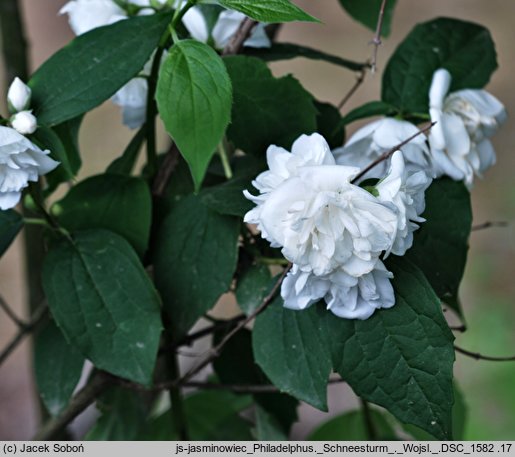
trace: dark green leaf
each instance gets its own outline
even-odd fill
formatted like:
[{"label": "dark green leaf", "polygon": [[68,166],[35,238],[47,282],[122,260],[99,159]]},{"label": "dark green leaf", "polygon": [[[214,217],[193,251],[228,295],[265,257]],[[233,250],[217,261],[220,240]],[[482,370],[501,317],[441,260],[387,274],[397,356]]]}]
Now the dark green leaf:
[{"label": "dark green leaf", "polygon": [[454,181],[449,178],[442,178],[434,181],[426,193],[426,209],[423,216],[426,220],[415,233],[413,247],[407,251],[406,256],[421,269],[438,296],[461,316],[461,309],[459,304],[458,295],[459,286],[465,269],[468,249],[468,241],[471,229],[472,219],[472,213],[470,195],[463,183]]},{"label": "dark green leaf", "polygon": [[342,146],[345,140],[345,132],[342,121],[342,118],[338,109],[334,106],[328,103],[317,102],[314,103],[318,111],[317,122],[317,132],[326,139],[331,149],[334,149]]},{"label": "dark green leaf", "polygon": [[[364,25],[374,32],[376,29],[382,2],[384,0],[339,0],[344,9],[356,20]],[[396,2],[396,0],[389,0],[386,4],[384,14],[382,29],[382,35],[386,37],[390,34],[392,17]]]},{"label": "dark green leaf", "polygon": [[219,297],[229,289],[236,266],[238,245],[239,220],[234,217],[220,215],[203,205],[199,197],[189,196],[176,203],[160,229],[154,255],[155,275],[156,283],[163,299],[165,307],[171,318],[171,324],[175,338],[179,338],[188,331],[198,318],[214,306]]},{"label": "dark green leaf", "polygon": [[272,23],[276,23],[298,21],[319,22],[317,19],[306,13],[288,0],[260,0],[259,2],[246,0],[219,0],[219,3],[226,8],[235,10],[243,13],[256,21]]},{"label": "dark green leaf", "polygon": [[276,79],[263,61],[255,58],[237,56],[224,59],[233,83],[234,100],[232,118],[233,120],[228,130],[229,139],[238,147],[246,152],[264,155],[267,148],[273,144],[285,147],[290,147],[293,141],[303,134],[309,134],[315,132],[317,128],[317,113],[312,96],[291,76]]},{"label": "dark green leaf", "polygon": [[78,351],[66,341],[60,330],[53,322],[49,322],[43,330],[37,335],[34,350],[34,370],[38,391],[44,404],[51,415],[57,415],[67,406],[80,379],[84,363],[84,359]]},{"label": "dark green leaf", "polygon": [[34,74],[29,83],[33,92],[33,105],[39,123],[50,125],[58,124],[91,110],[106,100],[140,71],[148,60],[158,44],[171,19],[171,14],[156,14],[146,16],[136,17],[117,22],[111,25],[97,28],[77,37],[68,45],[49,58]]},{"label": "dark green leaf", "polygon": [[[467,416],[467,407],[462,393],[455,381],[454,386],[454,399],[455,401],[452,410],[452,414],[453,436],[454,440],[461,441],[465,439],[465,428]],[[436,439],[430,434],[413,425],[403,425],[403,429],[411,436],[420,441],[431,441]]]},{"label": "dark green leaf", "polygon": [[256,438],[261,441],[288,441],[288,436],[284,432],[278,421],[267,411],[259,405],[256,405],[255,410],[256,427],[255,428]]},{"label": "dark green leaf", "polygon": [[[353,411],[338,416],[331,419],[321,425],[310,434],[307,440],[318,441],[367,441],[371,439],[366,425],[365,418],[362,411]],[[395,437],[395,433],[383,415],[375,409],[370,409],[370,417],[376,436],[375,438],[379,440],[391,440]]]},{"label": "dark green leaf", "polygon": [[324,331],[323,324],[314,307],[304,311],[298,312],[285,309],[282,305],[282,299],[278,298],[261,314],[257,317],[253,332],[253,347],[255,360],[275,386],[280,390],[308,403],[322,410],[327,410],[327,403],[326,386],[332,366],[329,351],[322,337]]},{"label": "dark green leaf", "polygon": [[192,40],[183,40],[173,46],[161,67],[156,95],[159,112],[167,130],[176,143],[181,153],[189,164],[196,188],[199,189],[212,156],[223,137],[231,115],[232,92],[230,80],[223,62],[213,49],[202,43]]},{"label": "dark green leaf", "polygon": [[[247,396],[235,395],[229,392],[197,392],[186,398],[184,402],[185,420],[190,440],[205,441],[227,441],[242,440],[249,441],[253,439],[250,432],[250,425],[239,416],[240,412],[251,405],[251,397]],[[178,436],[174,426],[171,411],[167,412],[149,422],[144,432],[140,435],[139,440],[177,440]]]},{"label": "dark green leaf", "polygon": [[97,401],[97,408],[102,414],[93,427],[86,435],[85,440],[94,441],[131,441],[137,438],[143,427],[146,413],[144,405],[141,398],[136,392],[125,390],[121,388],[112,388]]},{"label": "dark green leaf", "polygon": [[53,127],[53,129],[60,138],[63,145],[66,151],[66,154],[70,168],[74,176],[77,174],[81,167],[82,163],[79,147],[79,132],[84,115],[81,115],[68,121]]},{"label": "dark green leaf", "polygon": [[52,176],[53,183],[57,184],[74,179],[75,174],[68,159],[66,150],[59,136],[50,128],[42,126],[37,129],[37,131],[30,137],[41,149],[50,150],[50,157],[56,161],[60,162],[60,166],[55,169]]},{"label": "dark green leaf", "polygon": [[249,315],[256,310],[270,291],[273,286],[271,279],[272,278],[268,267],[262,264],[258,264],[250,267],[239,279],[236,291],[236,297],[238,304],[245,314]]},{"label": "dark green leaf", "polygon": [[98,368],[139,383],[147,384],[151,382],[161,333],[160,304],[159,298],[151,282],[133,249],[123,238],[105,230],[90,230],[77,233],[73,240],[63,239],[52,248],[45,259],[43,271],[43,284],[52,314],[67,340],[78,348],[84,356],[92,361]]},{"label": "dark green leaf", "polygon": [[342,120],[342,124],[346,125],[358,120],[374,116],[384,116],[392,114],[396,111],[395,108],[387,103],[380,101],[372,101],[365,104],[361,106],[356,108],[345,115]]},{"label": "dark green leaf", "polygon": [[288,43],[273,43],[271,47],[265,48],[259,48],[245,47],[243,51],[245,55],[259,58],[270,62],[283,60],[287,60],[301,57],[314,60],[322,60],[348,69],[354,71],[359,71],[366,67],[367,64],[353,61],[334,55],[323,52],[315,49],[300,45]]},{"label": "dark green leaf", "polygon": [[353,389],[357,395],[368,401],[384,407],[402,422],[414,424],[440,439],[452,440],[451,413],[453,401],[452,372],[454,359],[453,336],[444,318],[439,301],[421,271],[404,258],[388,259],[387,267],[395,276],[393,281],[396,297],[396,305],[391,309],[379,310],[370,318],[364,321],[340,319],[322,309],[327,325],[327,339],[330,343],[334,368]]},{"label": "dark green leaf", "polygon": [[146,137],[146,128],[144,125],[132,139],[126,148],[122,156],[114,160],[107,168],[106,173],[110,173],[127,175],[131,174],[138,157],[142,145]]},{"label": "dark green leaf", "polygon": [[0,211],[0,257],[4,254],[11,244],[23,226],[23,219],[21,215],[15,211],[11,209],[3,211]]},{"label": "dark green leaf", "polygon": [[497,68],[495,46],[487,29],[477,24],[449,18],[439,18],[416,26],[413,30],[397,49],[389,61],[383,76],[382,100],[395,106],[407,113],[428,113],[428,96],[433,73],[439,68],[446,68],[452,75],[451,91],[467,88],[482,88],[487,84],[493,71]]},{"label": "dark green leaf", "polygon": [[200,196],[202,203],[212,210],[222,214],[243,217],[248,211],[252,209],[255,205],[243,195],[243,190],[248,189],[251,184],[251,179],[247,178],[235,178],[223,184],[206,188],[201,191]]},{"label": "dark green leaf", "polygon": [[145,253],[149,241],[151,218],[151,195],[146,182],[139,178],[113,174],[104,174],[88,178],[72,188],[65,197],[52,207],[52,211],[64,227],[71,231],[87,229],[102,228],[112,231],[126,238],[141,256]]}]

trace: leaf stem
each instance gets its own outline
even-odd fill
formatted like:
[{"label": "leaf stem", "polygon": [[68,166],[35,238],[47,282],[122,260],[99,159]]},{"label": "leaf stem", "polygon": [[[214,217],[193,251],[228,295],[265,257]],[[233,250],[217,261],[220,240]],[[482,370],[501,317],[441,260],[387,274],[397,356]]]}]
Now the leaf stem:
[{"label": "leaf stem", "polygon": [[233,175],[228,156],[224,143],[224,140],[222,139],[218,146],[218,151],[222,164],[224,171],[225,176],[228,180],[232,179]]},{"label": "leaf stem", "polygon": [[367,435],[368,439],[372,441],[377,440],[377,434],[376,430],[371,413],[369,405],[367,401],[360,397],[360,401],[362,409],[363,416],[365,428]]},{"label": "leaf stem", "polygon": [[[175,384],[169,385],[169,390],[174,427],[178,434],[180,440],[185,441],[189,440],[184,408],[183,399],[181,391],[181,386]],[[176,379],[180,378],[180,370],[178,360],[178,356],[176,353],[172,353],[169,358],[169,372],[172,379]]]}]

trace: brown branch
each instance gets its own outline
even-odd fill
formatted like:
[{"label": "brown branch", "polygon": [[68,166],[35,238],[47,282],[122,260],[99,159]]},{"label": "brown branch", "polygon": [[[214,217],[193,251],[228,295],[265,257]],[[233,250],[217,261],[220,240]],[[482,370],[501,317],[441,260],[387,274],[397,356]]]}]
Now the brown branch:
[{"label": "brown branch", "polygon": [[374,47],[370,63],[371,69],[372,74],[374,74],[376,70],[377,65],[377,58],[379,46],[382,44],[381,35],[383,26],[385,7],[386,9],[387,0],[383,0],[380,9],[376,29],[375,35],[371,43]]},{"label": "brown branch", "polygon": [[361,171],[351,182],[353,184],[363,177],[363,176],[380,163],[386,160],[398,150],[399,150],[404,146],[420,135],[425,133],[429,131],[437,122],[433,122],[417,132],[417,133],[411,136],[407,139],[392,148],[384,153]]},{"label": "brown branch", "polygon": [[240,24],[238,29],[229,42],[225,47],[222,52],[222,56],[237,55],[241,50],[245,41],[249,38],[254,28],[258,23],[258,22],[246,17]]},{"label": "brown branch", "polygon": [[511,361],[515,361],[515,356],[497,357],[483,355],[479,353],[469,351],[455,345],[454,348],[456,351],[462,354],[475,359],[478,360],[492,361],[496,362]]},{"label": "brown branch", "polygon": [[173,143],[164,157],[162,162],[159,168],[153,183],[152,188],[152,195],[155,197],[159,197],[163,196],[169,181],[178,164],[180,154],[178,148],[175,143]]},{"label": "brown branch", "polygon": [[509,226],[509,223],[505,221],[487,221],[487,222],[473,226],[472,225],[471,231],[477,231],[487,229],[493,227],[505,227]]},{"label": "brown branch", "polygon": [[23,327],[27,324],[19,318],[18,317],[4,299],[0,294],[0,308],[4,310],[4,311],[11,320],[19,327]]},{"label": "brown branch", "polygon": [[366,67],[365,65],[362,70],[358,73],[357,78],[355,83],[343,98],[338,105],[338,109],[341,110],[348,101],[354,94],[364,81],[366,74],[367,68],[368,70],[369,66],[367,63]]},{"label": "brown branch", "polygon": [[467,329],[468,328],[464,325],[461,325],[457,326],[450,326],[449,328],[453,331],[462,332],[462,333],[466,331]]},{"label": "brown branch", "polygon": [[34,437],[33,441],[53,440],[71,422],[89,406],[95,402],[99,395],[105,391],[108,387],[112,385],[112,378],[104,373],[96,373],[90,383],[89,383],[75,396],[72,399],[64,411],[57,416],[49,420]]},{"label": "brown branch", "polygon": [[48,304],[44,303],[35,311],[31,319],[28,323],[24,323],[20,328],[18,332],[11,341],[0,354],[0,364],[1,366],[10,355],[19,345],[33,330],[37,328],[46,316],[47,310],[47,305]]},{"label": "brown branch", "polygon": [[291,264],[286,268],[285,268],[272,289],[255,311],[237,324],[235,328],[225,335],[218,345],[206,352],[203,358],[196,364],[184,375],[178,380],[176,382],[181,385],[187,382],[209,364],[218,356],[222,349],[229,340],[255,318],[259,314],[267,308],[274,298],[291,266]]}]

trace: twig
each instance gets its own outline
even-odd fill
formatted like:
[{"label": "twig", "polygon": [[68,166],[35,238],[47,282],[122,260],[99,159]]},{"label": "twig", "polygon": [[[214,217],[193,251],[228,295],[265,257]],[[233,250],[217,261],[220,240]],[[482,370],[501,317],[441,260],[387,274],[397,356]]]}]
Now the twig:
[{"label": "twig", "polygon": [[164,157],[162,162],[159,168],[153,183],[152,189],[152,193],[154,197],[159,197],[163,196],[171,176],[175,170],[177,166],[179,159],[180,155],[178,147],[173,143]]},{"label": "twig", "polygon": [[455,345],[454,348],[456,351],[462,354],[475,359],[478,360],[492,361],[496,362],[511,361],[515,361],[515,356],[497,357],[483,355],[479,353],[469,351]]},{"label": "twig", "polygon": [[473,226],[472,225],[471,231],[477,231],[493,227],[506,227],[510,224],[506,221],[487,221],[487,222]]},{"label": "twig", "polygon": [[376,70],[377,58],[379,46],[382,44],[381,36],[384,18],[384,14],[387,2],[387,0],[383,0],[380,9],[376,29],[375,35],[371,43],[373,44],[374,48],[371,60],[370,62],[371,66],[371,71],[373,75]]},{"label": "twig", "polygon": [[0,308],[2,308],[7,315],[17,326],[21,328],[25,327],[25,322],[20,319],[14,312],[7,303],[1,295],[0,296]]},{"label": "twig", "polygon": [[369,68],[368,64],[367,66],[364,66],[362,70],[357,74],[357,78],[355,83],[343,98],[338,105],[338,109],[341,110],[348,101],[354,94],[364,81],[367,69]]},{"label": "twig", "polygon": [[176,382],[180,385],[186,383],[194,376],[213,361],[219,354],[221,350],[230,339],[270,305],[281,285],[283,280],[291,267],[291,263],[283,272],[268,295],[263,300],[257,309],[247,317],[239,322],[234,329],[225,335],[218,345],[206,352],[204,358],[202,359],[196,364],[183,376]]},{"label": "twig", "polygon": [[36,435],[32,440],[36,441],[51,440],[57,436],[62,430],[90,405],[95,402],[99,395],[107,389],[112,383],[112,378],[102,373],[97,373],[93,378],[70,402],[64,411],[57,416],[49,420]]},{"label": "twig", "polygon": [[253,29],[259,22],[253,20],[249,18],[245,18],[240,24],[238,29],[229,42],[222,51],[222,55],[225,56],[234,55],[238,54],[241,50],[245,41],[249,38]]},{"label": "twig", "polygon": [[384,153],[361,171],[351,182],[353,184],[365,175],[372,169],[380,163],[386,160],[398,150],[399,150],[404,146],[420,135],[425,133],[429,131],[437,122],[433,122],[417,132],[417,133],[411,136],[407,139],[392,148]]},{"label": "twig", "polygon": [[28,323],[23,323],[18,332],[11,341],[0,354],[0,364],[1,366],[10,355],[29,334],[41,323],[46,315],[47,309],[47,305],[48,304],[44,303],[35,311],[31,319]]}]

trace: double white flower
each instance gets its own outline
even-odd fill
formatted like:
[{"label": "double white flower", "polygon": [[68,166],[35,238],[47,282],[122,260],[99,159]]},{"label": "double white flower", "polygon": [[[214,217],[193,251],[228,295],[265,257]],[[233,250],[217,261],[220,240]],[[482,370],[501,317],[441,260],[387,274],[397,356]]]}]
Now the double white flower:
[{"label": "double white flower", "polygon": [[37,121],[30,110],[31,92],[30,88],[22,82],[19,78],[15,78],[8,91],[8,104],[10,111],[14,113],[10,120],[11,127],[0,126],[0,210],[12,209],[19,202],[23,189],[27,187],[30,181],[36,182],[40,175],[44,175],[57,167],[59,163],[48,157],[49,151],[43,151],[23,135],[34,133],[37,127]]},{"label": "double white flower", "polygon": [[468,187],[472,186],[474,174],[479,176],[496,161],[495,152],[489,139],[506,119],[506,111],[500,101],[485,90],[471,89],[461,90],[448,94],[452,79],[450,73],[444,69],[439,69],[434,73],[429,95],[430,111],[431,119],[436,122],[430,133],[429,138],[435,171],[437,175],[448,175],[455,180],[463,180]]},{"label": "double white flower", "polygon": [[[129,18],[128,11],[122,8],[113,0],[71,0],[61,8],[60,14],[67,14],[70,26],[76,35],[80,35],[95,28],[111,24]],[[192,7],[183,18],[183,23],[193,38],[207,44],[211,39],[217,49],[222,49],[237,30],[241,22],[245,17],[242,13],[231,11],[222,11],[210,33],[207,22],[200,8]],[[146,111],[148,91],[147,79],[150,74],[151,62],[149,62],[137,77],[132,79],[112,97],[112,101],[121,108],[123,124],[132,129],[140,128],[146,120]],[[179,8],[184,6],[185,2],[181,0],[128,0],[127,5],[139,7],[138,15],[146,15],[155,13],[153,7],[167,5]],[[244,44],[245,46],[260,47],[267,47],[271,45],[264,28],[264,24],[259,24],[254,29],[250,37]]]},{"label": "double white flower", "polygon": [[393,306],[394,300],[393,290],[389,282],[390,275],[380,260],[382,252],[404,253],[412,244],[412,231],[418,227],[407,219],[412,216],[420,223],[419,215],[423,210],[423,192],[430,182],[426,174],[412,175],[406,172],[401,152],[395,153],[388,176],[376,187],[377,197],[351,182],[359,174],[360,168],[336,164],[325,140],[318,134],[300,137],[294,144],[291,153],[272,145],[267,152],[269,170],[259,175],[252,184],[261,192],[257,197],[245,191],[245,195],[258,205],[246,215],[244,221],[257,225],[263,236],[275,247],[282,247],[282,254],[295,265],[282,285],[282,295],[288,308],[302,309],[323,298],[332,312],[340,317],[366,319],[378,308]]}]

